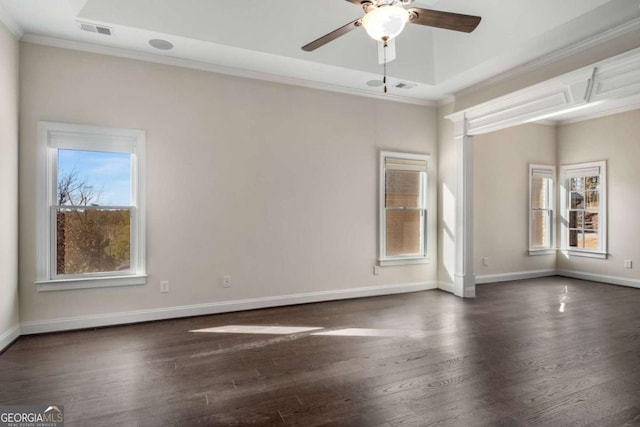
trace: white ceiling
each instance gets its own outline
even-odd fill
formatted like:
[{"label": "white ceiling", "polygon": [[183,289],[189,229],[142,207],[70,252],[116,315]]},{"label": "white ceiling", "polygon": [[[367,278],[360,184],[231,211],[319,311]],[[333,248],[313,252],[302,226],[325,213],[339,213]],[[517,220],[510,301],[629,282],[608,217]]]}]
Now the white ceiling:
[{"label": "white ceiling", "polygon": [[[76,47],[96,46],[136,54],[161,56],[168,60],[189,61],[219,70],[330,89],[381,95],[382,88],[367,86],[368,81],[381,79],[382,67],[377,60],[377,44],[360,28],[312,52],[302,52],[301,46],[361,16],[363,12],[359,7],[345,0],[155,0],[0,0],[0,15],[24,31],[26,40],[64,43],[73,42]],[[411,102],[436,101],[473,84],[557,50],[568,46],[640,17],[639,0],[417,0],[412,6],[483,16],[477,31],[467,34],[410,24],[396,40],[397,59],[388,65],[391,86],[399,82],[411,83],[411,89],[390,88],[390,97]],[[81,31],[76,20],[107,25],[113,28],[113,37]],[[176,46],[170,51],[155,50],[147,43],[152,38],[167,39]]]}]

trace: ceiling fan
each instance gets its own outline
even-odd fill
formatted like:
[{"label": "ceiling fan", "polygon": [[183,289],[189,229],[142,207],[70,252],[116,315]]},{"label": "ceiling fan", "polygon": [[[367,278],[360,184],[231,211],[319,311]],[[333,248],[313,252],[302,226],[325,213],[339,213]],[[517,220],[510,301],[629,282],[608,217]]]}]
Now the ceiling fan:
[{"label": "ceiling fan", "polygon": [[400,34],[407,22],[416,24],[469,33],[473,31],[481,21],[481,17],[413,7],[405,10],[404,6],[413,2],[415,0],[346,0],[352,3],[361,6],[365,13],[364,17],[355,20],[313,41],[301,48],[306,51],[312,51],[359,27],[363,26],[371,38],[385,43]]}]

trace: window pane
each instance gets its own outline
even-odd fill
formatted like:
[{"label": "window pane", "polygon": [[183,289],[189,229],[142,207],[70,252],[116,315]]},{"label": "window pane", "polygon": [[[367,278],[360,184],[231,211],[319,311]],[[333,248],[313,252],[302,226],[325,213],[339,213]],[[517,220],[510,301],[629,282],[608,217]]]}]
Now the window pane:
[{"label": "window pane", "polygon": [[386,170],[385,179],[385,194],[386,192],[385,203],[385,207],[400,207],[423,208],[423,201],[421,196],[422,192],[422,187],[421,183],[424,172],[396,170]]},{"label": "window pane", "polygon": [[599,240],[597,231],[585,231],[584,236],[584,248],[589,249],[595,250],[599,249]]},{"label": "window pane", "polygon": [[541,177],[532,177],[531,184],[531,205],[532,209],[548,209],[549,205],[549,191],[550,179]]},{"label": "window pane", "polygon": [[550,234],[549,232],[550,228],[549,217],[548,211],[544,210],[536,210],[532,212],[532,222],[531,226],[532,240],[532,248],[542,248],[550,246],[549,238]]},{"label": "window pane", "polygon": [[572,191],[570,194],[571,200],[570,208],[573,209],[584,209],[584,195],[583,193],[575,192]]},{"label": "window pane", "polygon": [[130,209],[109,210],[103,209],[84,209],[62,208],[57,210],[56,221],[56,271],[58,275],[67,274],[77,274],[101,272],[124,271],[130,270]]},{"label": "window pane", "polygon": [[581,211],[570,211],[569,214],[569,227],[572,228],[583,228],[583,212]]},{"label": "window pane", "polygon": [[583,246],[583,235],[582,231],[578,230],[569,230],[569,246],[572,247],[582,248]]},{"label": "window pane", "polygon": [[423,250],[422,234],[422,211],[410,210],[388,210],[386,213],[386,256],[391,256],[415,254],[422,254]]},{"label": "window pane", "polygon": [[599,189],[599,182],[600,184],[599,176],[594,176],[590,177],[586,177],[585,180],[585,188],[588,190],[595,190]]},{"label": "window pane", "polygon": [[102,152],[59,149],[58,154],[58,178],[57,205],[76,206],[131,206],[131,154],[127,153]]},{"label": "window pane", "polygon": [[599,192],[597,191],[587,191],[585,197],[586,195],[586,207],[589,209],[598,209],[599,207]]},{"label": "window pane", "polygon": [[570,179],[570,190],[573,191],[580,191],[584,189],[584,178],[579,177],[575,177]]},{"label": "window pane", "polygon": [[594,230],[598,230],[599,217],[598,212],[588,211],[590,212],[585,212],[584,221],[584,227],[585,229]]}]

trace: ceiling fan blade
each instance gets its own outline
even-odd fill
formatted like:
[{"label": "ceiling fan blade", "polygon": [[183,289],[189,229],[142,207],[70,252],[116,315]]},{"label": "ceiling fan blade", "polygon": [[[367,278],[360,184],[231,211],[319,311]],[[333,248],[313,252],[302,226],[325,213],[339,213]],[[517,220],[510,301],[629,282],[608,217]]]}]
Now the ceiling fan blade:
[{"label": "ceiling fan blade", "polygon": [[411,8],[407,10],[410,12],[410,23],[429,26],[468,33],[472,32],[479,24],[482,17],[433,10],[418,8]]},{"label": "ceiling fan blade", "polygon": [[302,47],[303,51],[312,51],[328,43],[360,26],[361,26],[361,19],[357,19],[317,39],[313,41]]}]

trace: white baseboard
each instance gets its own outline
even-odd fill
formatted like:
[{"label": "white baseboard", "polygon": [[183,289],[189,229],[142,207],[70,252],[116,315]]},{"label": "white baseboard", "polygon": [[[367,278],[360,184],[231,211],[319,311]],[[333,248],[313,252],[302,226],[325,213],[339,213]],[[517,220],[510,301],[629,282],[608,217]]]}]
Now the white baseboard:
[{"label": "white baseboard", "polygon": [[636,279],[625,278],[616,276],[604,275],[571,270],[557,270],[557,275],[585,280],[607,283],[608,284],[620,285],[629,287],[640,288],[640,280]]},{"label": "white baseboard", "polygon": [[483,284],[519,280],[536,278],[552,276],[558,274],[555,269],[547,269],[545,270],[536,270],[506,273],[486,275],[480,275],[476,276],[476,284]]},{"label": "white baseboard", "polygon": [[220,313],[299,304],[317,302],[414,292],[428,290],[437,289],[438,285],[436,281],[385,285],[346,289],[295,294],[200,304],[123,312],[108,313],[95,315],[61,318],[39,321],[23,322],[20,326],[20,332],[24,335],[123,324]]},{"label": "white baseboard", "polygon": [[21,335],[20,325],[15,325],[0,334],[0,352],[4,351],[9,345]]},{"label": "white baseboard", "polygon": [[449,293],[454,294],[454,283],[450,282],[439,281],[438,284],[438,289],[445,291]]}]

